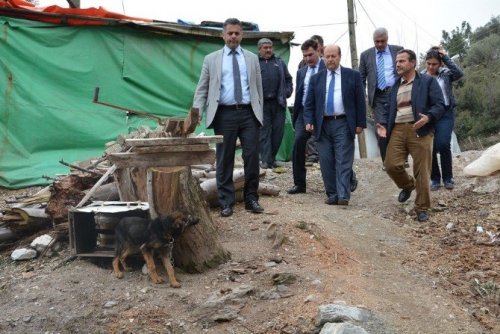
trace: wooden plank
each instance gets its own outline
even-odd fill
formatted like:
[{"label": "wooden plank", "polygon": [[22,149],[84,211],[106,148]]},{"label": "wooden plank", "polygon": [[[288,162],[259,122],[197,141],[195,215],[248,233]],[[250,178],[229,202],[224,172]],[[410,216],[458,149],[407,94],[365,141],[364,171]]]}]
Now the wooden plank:
[{"label": "wooden plank", "polygon": [[[98,188],[100,186],[106,181],[112,173],[116,170],[117,166],[113,165],[113,166],[109,168],[105,174],[101,177],[87,193],[82,200],[76,205],[76,209],[82,206],[86,203]],[[122,153],[125,154],[130,154],[128,153]]]},{"label": "wooden plank", "polygon": [[220,135],[214,136],[191,137],[187,138],[178,137],[160,138],[130,138],[125,140],[126,144],[130,146],[151,146],[174,145],[190,145],[194,144],[215,143],[222,143],[224,137]]},{"label": "wooden plank", "polygon": [[115,252],[112,250],[101,250],[99,251],[95,251],[91,253],[75,253],[75,255],[83,257],[108,257],[112,258],[115,256]]},{"label": "wooden plank", "polygon": [[167,145],[161,146],[139,146],[134,148],[134,153],[150,153],[173,152],[191,152],[206,151],[210,149],[209,144],[196,144],[192,145],[178,145],[174,146],[170,145],[166,146]]},{"label": "wooden plank", "polygon": [[177,128],[178,130],[182,129],[184,121],[184,118],[169,118],[167,119],[166,120],[165,127],[165,131],[167,132],[171,132]]},{"label": "wooden plank", "polygon": [[212,164],[215,160],[215,150],[207,150],[194,153],[190,152],[174,152],[152,153],[113,153],[108,156],[109,160],[114,163],[118,167],[122,168],[137,167],[163,167],[186,166],[201,164]]}]

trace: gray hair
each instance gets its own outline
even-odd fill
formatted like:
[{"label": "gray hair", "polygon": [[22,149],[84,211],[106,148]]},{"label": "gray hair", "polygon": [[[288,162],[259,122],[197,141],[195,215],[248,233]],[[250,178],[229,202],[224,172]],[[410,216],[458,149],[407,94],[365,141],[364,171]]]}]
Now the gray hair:
[{"label": "gray hair", "polygon": [[270,39],[266,38],[261,38],[257,43],[258,48],[259,48],[263,45],[266,44],[270,44],[272,47],[273,43]]},{"label": "gray hair", "polygon": [[374,38],[380,36],[388,36],[388,32],[386,28],[382,27],[378,27],[380,28],[376,28],[373,34],[373,36]]},{"label": "gray hair", "polygon": [[240,25],[238,26],[242,27],[242,25],[241,21],[236,18],[228,18],[223,24],[223,28],[225,31],[226,26],[229,25]]}]

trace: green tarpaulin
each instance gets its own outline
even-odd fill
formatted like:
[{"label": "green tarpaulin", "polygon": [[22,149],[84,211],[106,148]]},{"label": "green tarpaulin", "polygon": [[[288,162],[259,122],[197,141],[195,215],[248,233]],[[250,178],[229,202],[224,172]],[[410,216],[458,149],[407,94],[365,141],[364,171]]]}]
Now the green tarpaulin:
[{"label": "green tarpaulin", "polygon": [[[157,125],[154,120],[134,115],[127,116],[125,112],[96,104],[92,102],[95,87],[100,87],[99,100],[132,109],[148,112],[161,117],[184,117],[191,106],[194,90],[198,81],[204,56],[224,45],[219,33],[195,34],[166,31],[154,31],[130,25],[68,27],[0,16],[1,29],[0,36],[0,139],[0,187],[16,188],[45,184],[48,180],[41,177],[68,173],[68,168],[59,163],[60,159],[70,162],[102,156],[105,148],[105,143],[114,140],[118,135],[130,132],[144,124],[153,128]],[[288,160],[293,142],[293,132],[288,114],[285,135],[279,154],[279,160]],[[282,43],[275,40],[274,49],[284,60],[288,61],[290,50],[289,39]],[[244,39],[242,45],[250,50],[256,52],[256,37],[262,37],[262,31],[252,39]],[[204,128],[204,123],[198,127],[197,132],[212,133]]]}]

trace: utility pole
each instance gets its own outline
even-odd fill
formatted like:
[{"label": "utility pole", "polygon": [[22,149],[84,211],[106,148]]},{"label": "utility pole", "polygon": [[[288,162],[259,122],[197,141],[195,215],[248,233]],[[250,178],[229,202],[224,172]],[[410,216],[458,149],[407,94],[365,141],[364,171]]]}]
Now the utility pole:
[{"label": "utility pole", "polygon": [[350,44],[351,58],[352,68],[356,70],[358,70],[358,65],[359,67],[358,61],[356,41],[355,25],[354,16],[353,0],[347,0],[348,16],[348,22],[349,38]]},{"label": "utility pole", "polygon": [[[356,42],[355,26],[354,15],[354,11],[353,0],[347,0],[348,16],[348,24],[350,47],[352,69],[358,70],[358,60]],[[366,139],[365,139],[364,131],[360,134],[358,134],[358,142],[360,158],[367,158]]]},{"label": "utility pole", "polygon": [[80,0],[67,0],[68,4],[69,4],[70,8],[80,8]]}]

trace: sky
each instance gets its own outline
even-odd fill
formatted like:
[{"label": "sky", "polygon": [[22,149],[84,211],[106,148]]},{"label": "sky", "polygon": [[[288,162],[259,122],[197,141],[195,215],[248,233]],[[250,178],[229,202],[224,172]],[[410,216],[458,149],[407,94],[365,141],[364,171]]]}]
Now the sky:
[{"label": "sky", "polygon": [[[229,1],[184,0],[173,2],[162,0],[81,0],[81,8],[101,6],[108,10],[132,16],[174,22],[180,19],[198,24],[202,21],[223,21],[229,17],[235,17],[241,20],[257,23],[261,31],[292,31],[296,33],[293,42],[299,44],[314,34],[322,35],[326,44],[336,43],[342,48],[342,58],[341,65],[351,67],[347,18],[347,0],[317,0],[299,5],[285,5],[286,1],[254,0],[248,3]],[[418,54],[426,51],[430,46],[439,44],[443,30],[450,32],[464,21],[468,22],[473,30],[486,24],[493,16],[500,15],[500,0],[355,0],[356,41],[358,54],[373,45],[372,34],[375,27],[386,27],[389,32],[389,44],[400,45],[413,50]],[[300,47],[292,47],[289,65],[290,72],[293,73],[302,57]],[[66,0],[37,0],[40,6],[58,5],[64,7],[68,7]]]}]

